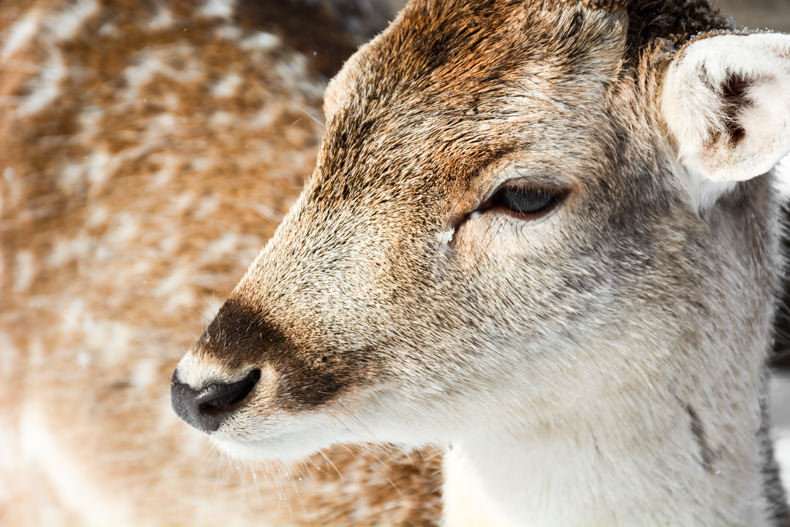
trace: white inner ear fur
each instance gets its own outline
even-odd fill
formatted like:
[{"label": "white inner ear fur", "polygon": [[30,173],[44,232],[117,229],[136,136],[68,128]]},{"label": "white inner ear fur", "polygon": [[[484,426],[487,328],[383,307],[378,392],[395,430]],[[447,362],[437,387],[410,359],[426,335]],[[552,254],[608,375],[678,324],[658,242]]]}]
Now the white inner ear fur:
[{"label": "white inner ear fur", "polygon": [[664,118],[677,143],[679,159],[687,173],[687,186],[693,202],[701,209],[709,208],[720,195],[732,189],[738,181],[744,181],[769,172],[790,150],[790,34],[754,34],[750,35],[722,35],[703,38],[692,43],[679,52],[666,71],[660,101]]}]

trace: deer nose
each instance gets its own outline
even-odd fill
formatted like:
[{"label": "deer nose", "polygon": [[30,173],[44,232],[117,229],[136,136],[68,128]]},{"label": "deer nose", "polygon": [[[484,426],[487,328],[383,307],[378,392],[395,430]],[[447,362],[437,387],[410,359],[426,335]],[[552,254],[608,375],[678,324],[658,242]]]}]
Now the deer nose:
[{"label": "deer nose", "polygon": [[177,415],[190,425],[204,432],[215,432],[225,420],[239,407],[241,402],[250,394],[260,378],[262,372],[258,369],[254,369],[241,380],[233,383],[214,383],[197,391],[186,384],[177,381],[177,370],[174,374],[171,385],[171,400],[172,406]]}]

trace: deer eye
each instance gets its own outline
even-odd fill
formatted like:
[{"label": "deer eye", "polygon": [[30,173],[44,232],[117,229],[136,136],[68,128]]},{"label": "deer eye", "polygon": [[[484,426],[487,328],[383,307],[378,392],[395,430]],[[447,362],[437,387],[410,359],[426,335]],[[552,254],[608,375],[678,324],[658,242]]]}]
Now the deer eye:
[{"label": "deer eye", "polygon": [[506,185],[496,191],[483,208],[487,210],[499,210],[521,219],[535,219],[546,214],[562,201],[567,192],[562,190],[512,185]]}]

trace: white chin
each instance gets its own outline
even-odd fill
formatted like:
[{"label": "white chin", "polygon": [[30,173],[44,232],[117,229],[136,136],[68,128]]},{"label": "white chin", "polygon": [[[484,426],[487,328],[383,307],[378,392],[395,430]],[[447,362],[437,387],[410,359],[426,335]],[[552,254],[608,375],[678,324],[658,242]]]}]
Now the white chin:
[{"label": "white chin", "polygon": [[330,445],[329,444],[312,440],[299,441],[292,438],[286,439],[243,440],[218,437],[212,435],[211,440],[218,449],[234,459],[254,461],[269,461],[273,460],[286,461],[291,461],[300,459],[310,455]]}]

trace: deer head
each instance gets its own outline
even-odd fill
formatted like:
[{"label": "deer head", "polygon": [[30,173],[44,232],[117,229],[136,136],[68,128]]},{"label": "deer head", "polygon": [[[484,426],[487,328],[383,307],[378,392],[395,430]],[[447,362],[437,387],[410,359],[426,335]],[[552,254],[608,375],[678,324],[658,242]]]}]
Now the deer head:
[{"label": "deer head", "polygon": [[385,32],[359,50],[330,84],[325,97],[326,131],[314,172],[301,197],[174,375],[173,400],[176,411],[230,454],[255,457],[296,457],[336,442],[362,441],[482,443],[485,438],[546,437],[625,425],[633,430],[674,430],[680,416],[690,445],[695,440],[686,422],[700,404],[720,416],[716,400],[732,389],[751,402],[732,411],[747,432],[716,435],[734,457],[752,447],[760,419],[758,400],[763,356],[768,346],[777,268],[775,206],[767,173],[790,148],[790,36],[713,31],[728,27],[703,1],[692,8],[681,2],[482,2],[413,0]]}]

